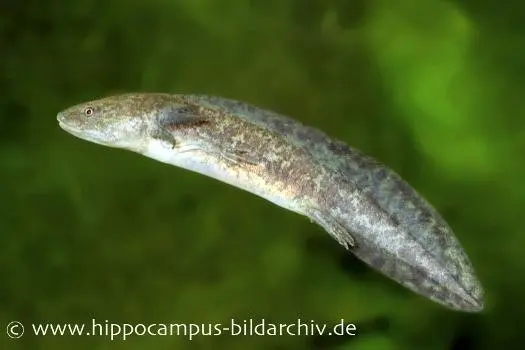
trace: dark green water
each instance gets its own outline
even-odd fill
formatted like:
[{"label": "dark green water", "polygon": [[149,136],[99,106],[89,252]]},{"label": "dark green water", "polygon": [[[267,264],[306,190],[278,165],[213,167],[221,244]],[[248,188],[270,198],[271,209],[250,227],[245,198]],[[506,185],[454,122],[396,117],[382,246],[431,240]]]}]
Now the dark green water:
[{"label": "dark green water", "polygon": [[[502,349],[519,347],[524,338],[525,236],[522,231],[524,194],[525,30],[523,5],[474,1],[386,1],[300,0],[70,1],[2,1],[0,11],[0,349],[378,349]],[[471,259],[486,290],[486,311],[476,316],[449,311],[393,283],[352,258],[321,229],[304,218],[220,182],[123,151],[108,149],[76,139],[58,128],[55,113],[73,104],[111,94],[134,91],[212,94],[242,100],[295,117],[355,146],[392,167],[434,204],[452,226]],[[85,323],[91,330],[92,319],[101,324],[149,325],[163,323],[228,324],[231,318],[278,323],[305,322],[336,324],[342,319],[357,326],[356,336],[194,336],[133,335],[122,341],[122,336],[32,336],[32,323]],[[19,339],[9,339],[5,329],[12,320],[22,322],[26,333]]]}]

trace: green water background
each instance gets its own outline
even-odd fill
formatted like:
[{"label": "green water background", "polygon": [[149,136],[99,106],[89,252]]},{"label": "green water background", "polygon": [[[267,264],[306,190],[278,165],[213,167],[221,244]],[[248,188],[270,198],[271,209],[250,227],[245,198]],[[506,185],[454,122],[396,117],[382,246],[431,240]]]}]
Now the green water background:
[{"label": "green water background", "polygon": [[[298,0],[74,1],[2,1],[0,10],[0,349],[378,349],[503,349],[520,347],[524,340],[525,238],[521,228],[524,192],[525,26],[523,6],[518,2],[409,0],[389,1]],[[353,145],[392,167],[434,204],[452,226],[471,259],[486,290],[486,312],[472,316],[451,311],[407,291],[350,257],[321,229],[304,218],[220,182],[123,151],[108,149],[76,139],[57,128],[56,112],[83,101],[132,90],[211,94],[242,100],[295,117]],[[121,342],[101,337],[30,337],[31,322],[91,322],[91,318],[116,323],[213,323],[247,319],[287,322],[298,320],[337,323],[341,318],[358,326],[356,337],[197,337],[191,341],[182,336],[136,336]],[[26,325],[26,335],[17,341],[7,338],[4,329],[14,319]]]}]

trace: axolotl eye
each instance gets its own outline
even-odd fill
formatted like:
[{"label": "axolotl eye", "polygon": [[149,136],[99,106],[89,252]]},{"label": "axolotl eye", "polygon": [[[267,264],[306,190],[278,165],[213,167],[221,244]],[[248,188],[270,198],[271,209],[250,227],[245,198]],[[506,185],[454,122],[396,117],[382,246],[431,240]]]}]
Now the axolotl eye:
[{"label": "axolotl eye", "polygon": [[91,107],[86,107],[84,111],[84,114],[89,117],[91,117],[94,113],[94,109]]}]

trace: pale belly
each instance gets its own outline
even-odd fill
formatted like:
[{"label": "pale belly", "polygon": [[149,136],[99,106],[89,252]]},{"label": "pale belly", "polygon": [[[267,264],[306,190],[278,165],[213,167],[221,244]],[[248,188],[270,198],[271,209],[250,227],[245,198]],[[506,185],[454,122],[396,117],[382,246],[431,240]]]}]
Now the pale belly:
[{"label": "pale belly", "polygon": [[304,215],[304,210],[297,199],[301,195],[294,190],[293,184],[285,184],[276,179],[271,179],[263,173],[264,165],[238,164],[233,161],[205,152],[197,147],[187,146],[178,147],[174,149],[170,145],[158,140],[151,140],[143,155],[161,162],[183,168],[215,179],[254,194],[288,210]]}]

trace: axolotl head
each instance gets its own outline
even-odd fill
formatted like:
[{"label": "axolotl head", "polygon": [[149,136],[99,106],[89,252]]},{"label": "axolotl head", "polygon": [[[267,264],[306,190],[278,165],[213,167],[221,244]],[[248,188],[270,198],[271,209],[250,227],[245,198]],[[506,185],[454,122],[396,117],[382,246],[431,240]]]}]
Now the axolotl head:
[{"label": "axolotl head", "polygon": [[[78,104],[58,113],[57,119],[61,128],[79,138],[95,143],[110,147],[121,148],[137,151],[147,142],[153,133],[158,133],[158,129],[166,118],[167,112],[174,109],[189,111],[184,101],[175,95],[151,93],[132,93],[113,96]],[[179,117],[185,121],[191,116],[191,112],[183,114],[177,113],[168,113],[171,119]]]}]

